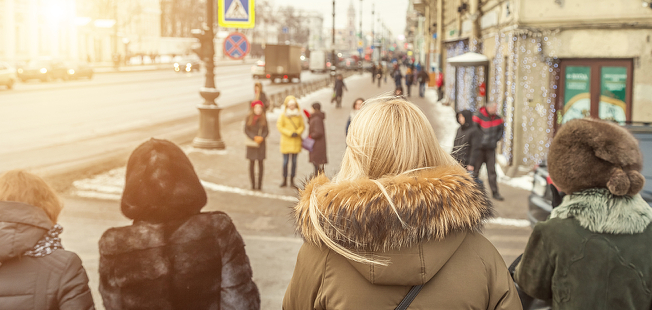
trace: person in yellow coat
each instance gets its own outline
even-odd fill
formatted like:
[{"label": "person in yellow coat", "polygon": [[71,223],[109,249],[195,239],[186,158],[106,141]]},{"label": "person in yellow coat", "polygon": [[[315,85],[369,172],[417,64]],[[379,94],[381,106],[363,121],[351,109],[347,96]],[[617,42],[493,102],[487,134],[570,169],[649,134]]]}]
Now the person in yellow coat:
[{"label": "person in yellow coat", "polygon": [[297,156],[302,148],[302,138],[301,136],[305,128],[304,123],[297,100],[294,96],[286,96],[283,106],[283,111],[279,117],[277,123],[277,128],[281,134],[280,145],[280,149],[283,156],[283,181],[280,187],[287,187],[288,165],[290,158],[292,163],[290,178],[290,185],[295,188],[294,178],[296,174],[296,168]]}]

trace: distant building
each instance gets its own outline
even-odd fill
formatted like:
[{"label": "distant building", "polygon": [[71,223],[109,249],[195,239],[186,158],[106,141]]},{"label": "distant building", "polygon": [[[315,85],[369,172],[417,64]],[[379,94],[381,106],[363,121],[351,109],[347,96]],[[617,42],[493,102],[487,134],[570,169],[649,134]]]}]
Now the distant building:
[{"label": "distant building", "polygon": [[324,19],[322,14],[317,12],[310,12],[307,17],[308,21],[309,35],[308,46],[310,50],[319,50],[325,48],[324,42],[323,31],[323,25]]}]

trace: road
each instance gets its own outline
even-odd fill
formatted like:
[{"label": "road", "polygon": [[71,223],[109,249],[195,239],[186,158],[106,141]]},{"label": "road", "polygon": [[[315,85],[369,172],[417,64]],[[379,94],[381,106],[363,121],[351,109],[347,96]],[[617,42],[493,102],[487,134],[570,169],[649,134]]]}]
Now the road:
[{"label": "road", "polygon": [[[81,147],[85,149],[99,147],[98,152],[109,152],[110,142],[99,145],[85,144],[75,148],[75,143],[82,141],[100,141],[95,138],[131,132],[165,123],[174,124],[175,120],[197,116],[196,106],[203,101],[197,91],[204,83],[204,72],[176,73],[171,70],[154,71],[102,74],[96,74],[92,80],[44,83],[33,81],[17,84],[14,90],[0,90],[0,153],[0,171],[18,168],[35,168],[52,163],[36,159],[55,156],[62,157],[56,163],[74,160]],[[251,64],[217,67],[215,82],[222,95],[216,101],[222,108],[250,100],[253,96],[253,81],[250,71]],[[269,93],[286,88],[290,84],[272,84],[268,81],[263,81],[265,91]],[[326,76],[303,72],[302,81],[309,81]],[[64,149],[51,149],[55,146],[70,146]]]}]

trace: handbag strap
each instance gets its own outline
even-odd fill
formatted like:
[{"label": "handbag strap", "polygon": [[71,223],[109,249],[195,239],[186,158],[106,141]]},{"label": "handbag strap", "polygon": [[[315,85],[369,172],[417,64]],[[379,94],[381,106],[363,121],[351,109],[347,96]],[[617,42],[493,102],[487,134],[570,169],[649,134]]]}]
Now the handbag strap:
[{"label": "handbag strap", "polygon": [[419,293],[424,285],[416,285],[411,288],[404,298],[395,309],[396,310],[407,310],[409,306]]},{"label": "handbag strap", "polygon": [[292,124],[296,131],[298,129],[295,123],[288,117],[284,114],[283,113],[283,117],[284,117]]}]

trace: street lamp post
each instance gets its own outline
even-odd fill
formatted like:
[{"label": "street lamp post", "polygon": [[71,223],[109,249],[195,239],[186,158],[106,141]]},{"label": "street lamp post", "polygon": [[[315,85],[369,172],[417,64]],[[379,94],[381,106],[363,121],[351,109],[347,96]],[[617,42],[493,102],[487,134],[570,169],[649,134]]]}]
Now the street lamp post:
[{"label": "street lamp post", "polygon": [[332,18],[333,16],[332,33],[332,47],[331,66],[331,73],[333,69],[333,68],[337,69],[337,65],[338,61],[336,61],[335,46],[335,0],[333,0],[332,5],[333,3]]},{"label": "street lamp post", "polygon": [[198,148],[211,149],[225,149],[225,145],[221,137],[220,130],[220,114],[221,108],[218,107],[214,100],[220,95],[220,91],[216,89],[214,78],[214,34],[213,27],[214,13],[213,0],[208,0],[206,5],[207,13],[207,19],[205,28],[200,40],[202,45],[204,60],[206,67],[205,83],[204,87],[200,88],[200,95],[206,100],[198,106],[200,120],[198,134],[193,140],[193,146]]},{"label": "street lamp post", "polygon": [[360,54],[359,52],[360,59],[359,64],[360,62],[360,74],[363,74],[363,64],[362,66],[363,60],[364,44],[362,26],[362,7],[363,0],[360,0],[360,12],[359,31],[359,41],[363,44],[359,44]]}]

